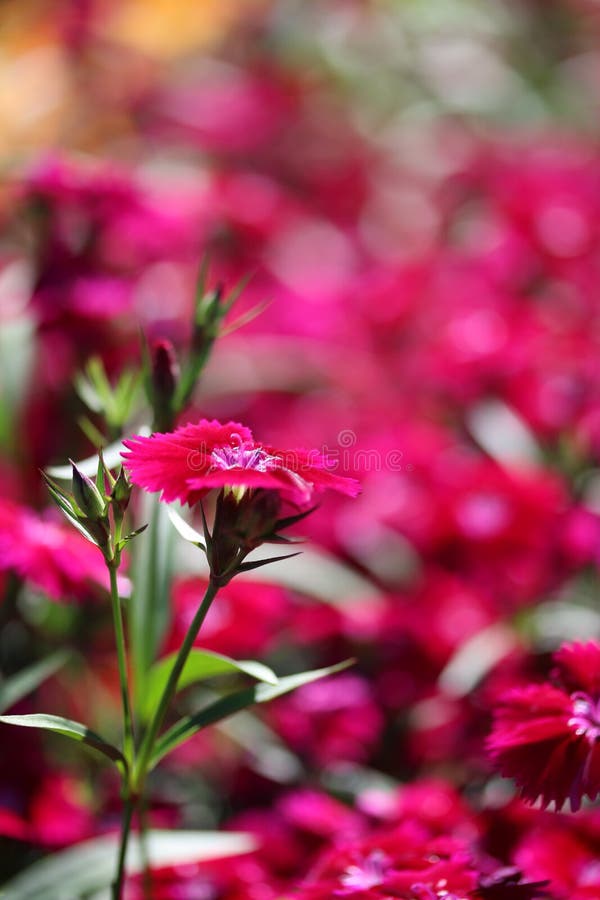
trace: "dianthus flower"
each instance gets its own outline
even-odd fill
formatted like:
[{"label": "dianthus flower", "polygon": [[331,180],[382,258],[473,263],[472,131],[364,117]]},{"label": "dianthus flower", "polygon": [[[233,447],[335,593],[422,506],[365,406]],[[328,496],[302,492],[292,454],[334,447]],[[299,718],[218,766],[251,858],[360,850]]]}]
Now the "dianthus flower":
[{"label": "dianthus flower", "polygon": [[277,492],[282,498],[300,507],[308,506],[316,493],[329,488],[354,497],[359,492],[356,480],[335,475],[327,467],[327,460],[320,452],[301,449],[281,451],[255,441],[249,429],[239,423],[202,420],[196,424],[189,424],[169,433],[156,433],[148,437],[137,436],[124,442],[129,451],[123,454],[132,482],[152,492],[161,491],[161,499],[168,502],[176,500],[192,505],[213,489],[223,488],[230,489],[239,497],[247,490],[260,489]]},{"label": "dianthus flower", "polygon": [[[108,590],[109,581],[104,562],[96,547],[69,527],[50,518],[41,516],[26,508],[6,500],[0,500],[0,571],[11,571],[31,585],[55,600],[82,599],[89,597],[92,585],[99,585]],[[128,591],[128,581],[120,577],[120,591]]]},{"label": "dianthus flower", "polygon": [[[317,451],[297,450],[282,451],[254,441],[252,434],[245,426],[232,422],[222,424],[216,421],[201,420],[170,433],[156,433],[148,437],[137,436],[124,442],[127,450],[123,455],[132,482],[152,492],[160,492],[163,501],[177,500],[192,505],[214,489],[219,489],[212,536],[204,519],[205,547],[213,585],[224,587],[236,574],[282,558],[244,563],[245,556],[265,542],[288,542],[278,532],[300,520],[311,511],[310,504],[315,494],[329,488],[351,496],[358,494],[358,482],[333,474],[327,467],[327,459]],[[296,508],[296,514],[280,517],[282,501]]]},{"label": "dianthus flower", "polygon": [[477,887],[477,874],[472,866],[469,854],[460,842],[449,839],[429,839],[408,823],[402,827],[327,851],[313,873],[297,893],[290,896],[304,900],[330,900],[334,898],[347,898],[351,900],[390,900],[394,898],[405,900],[471,900]]},{"label": "dianthus flower", "polygon": [[579,810],[584,795],[593,800],[600,792],[600,643],[590,642],[563,645],[555,655],[557,684],[534,684],[512,689],[500,697],[492,732],[488,739],[487,745],[491,758],[504,776],[514,778],[521,790],[522,796],[529,801],[540,799],[544,808],[553,802],[559,810],[568,800],[573,811]]}]

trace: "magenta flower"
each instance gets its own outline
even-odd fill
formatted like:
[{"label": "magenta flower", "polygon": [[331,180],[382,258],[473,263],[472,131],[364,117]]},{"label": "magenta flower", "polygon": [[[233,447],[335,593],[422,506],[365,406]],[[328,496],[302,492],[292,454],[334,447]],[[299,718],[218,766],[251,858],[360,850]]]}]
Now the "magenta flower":
[{"label": "magenta flower", "polygon": [[132,482],[152,492],[160,491],[162,500],[169,502],[176,500],[192,505],[213,489],[228,488],[240,497],[246,490],[259,489],[278,492],[281,498],[301,507],[309,505],[315,493],[330,489],[355,497],[359,489],[356,480],[335,475],[327,467],[327,460],[319,451],[295,450],[283,451],[255,442],[249,429],[237,423],[222,424],[216,421],[202,420],[196,424],[189,424],[167,434],[156,433],[148,437],[137,436],[123,443],[129,450],[123,454]]},{"label": "magenta flower", "polygon": [[[108,575],[102,557],[95,546],[68,526],[47,517],[39,516],[31,510],[6,500],[0,500],[0,571],[10,571],[54,600],[84,599],[89,597],[94,585],[99,585],[108,591],[109,585]],[[122,593],[127,593],[130,585],[126,578],[120,577],[119,586]]]},{"label": "magenta flower", "polygon": [[594,799],[600,792],[600,643],[589,642],[563,645],[555,655],[558,685],[541,684],[512,689],[501,697],[495,715],[494,727],[487,744],[491,758],[504,776],[514,778],[524,798],[533,802],[540,798],[544,807],[554,802],[559,810],[568,800],[573,811],[579,810],[584,796]]},{"label": "magenta flower", "polygon": [[401,827],[335,846],[325,852],[307,879],[292,896],[302,900],[331,900],[336,897],[351,900],[448,900],[471,900],[476,894],[477,874],[469,854],[461,842],[450,839],[429,838],[413,823],[405,822]]}]

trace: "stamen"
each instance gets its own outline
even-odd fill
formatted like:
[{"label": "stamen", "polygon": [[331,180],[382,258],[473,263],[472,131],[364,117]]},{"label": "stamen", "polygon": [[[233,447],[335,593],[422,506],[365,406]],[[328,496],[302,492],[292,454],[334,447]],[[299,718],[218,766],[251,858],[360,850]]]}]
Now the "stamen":
[{"label": "stamen", "polygon": [[253,446],[251,442],[243,442],[238,434],[233,434],[231,439],[238,439],[238,444],[234,446],[225,446],[213,449],[211,456],[212,468],[223,470],[234,469],[251,469],[256,471],[265,472],[281,466],[279,458],[268,453],[262,448]]},{"label": "stamen", "polygon": [[585,736],[590,743],[593,743],[600,738],[600,700],[595,701],[590,695],[584,692],[576,692],[571,695],[573,715],[568,719],[568,725],[575,730],[576,735],[581,736]]},{"label": "stamen", "polygon": [[375,850],[364,861],[361,865],[353,865],[349,866],[341,877],[341,883],[347,888],[362,890],[367,890],[373,887],[379,886],[384,883],[385,873],[389,866],[389,861],[385,854],[381,851]]}]

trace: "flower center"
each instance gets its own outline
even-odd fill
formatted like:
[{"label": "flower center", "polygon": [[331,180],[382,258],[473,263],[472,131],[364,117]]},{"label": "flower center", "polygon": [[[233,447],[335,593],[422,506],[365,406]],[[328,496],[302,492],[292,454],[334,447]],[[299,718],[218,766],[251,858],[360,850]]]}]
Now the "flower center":
[{"label": "flower center", "polygon": [[584,735],[591,744],[600,738],[600,699],[595,701],[589,694],[582,692],[576,692],[571,695],[572,705],[572,716],[568,721],[568,725],[575,730],[576,735]]},{"label": "flower center", "polygon": [[381,851],[375,850],[359,865],[351,865],[345,871],[340,880],[345,888],[353,890],[367,890],[373,887],[383,885],[386,871],[389,867],[389,861],[385,854]]},{"label": "flower center", "polygon": [[263,448],[253,446],[252,442],[242,441],[237,434],[232,438],[238,438],[239,442],[237,445],[232,445],[215,448],[211,453],[212,467],[223,470],[236,469],[249,469],[264,472],[277,467],[280,463],[278,457],[268,454]]}]

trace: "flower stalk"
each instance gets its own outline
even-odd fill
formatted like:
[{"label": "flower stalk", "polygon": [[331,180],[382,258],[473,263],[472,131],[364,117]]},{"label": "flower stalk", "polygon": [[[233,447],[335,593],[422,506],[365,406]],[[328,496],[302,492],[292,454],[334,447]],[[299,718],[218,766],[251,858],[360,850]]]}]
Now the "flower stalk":
[{"label": "flower stalk", "polygon": [[155,742],[171,701],[176,691],[178,682],[188,657],[212,603],[220,587],[211,579],[198,609],[182,643],[157,707],[141,745],[138,758],[133,772],[132,781],[135,790],[139,793],[143,793],[147,773]]}]

